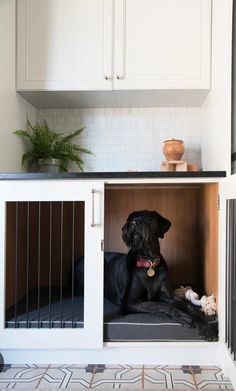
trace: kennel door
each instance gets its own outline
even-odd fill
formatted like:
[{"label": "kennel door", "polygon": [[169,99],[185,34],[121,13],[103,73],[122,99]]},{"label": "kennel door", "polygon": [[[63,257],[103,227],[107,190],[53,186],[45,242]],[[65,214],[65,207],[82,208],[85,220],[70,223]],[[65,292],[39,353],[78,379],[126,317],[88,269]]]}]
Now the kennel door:
[{"label": "kennel door", "polygon": [[230,177],[224,180],[220,184],[220,203],[219,207],[220,211],[220,257],[221,261],[219,266],[220,268],[219,272],[220,280],[219,279],[220,287],[220,303],[219,313],[220,337],[226,344],[234,360],[236,360],[236,173]]},{"label": "kennel door", "polygon": [[20,181],[1,181],[0,186],[0,214],[1,218],[0,227],[0,249],[1,253],[0,264],[1,269],[0,278],[1,299],[0,308],[0,332],[1,348],[66,348],[101,347],[103,339],[103,253],[101,249],[101,242],[103,238],[103,208],[104,186],[102,181],[68,180],[25,180]]}]

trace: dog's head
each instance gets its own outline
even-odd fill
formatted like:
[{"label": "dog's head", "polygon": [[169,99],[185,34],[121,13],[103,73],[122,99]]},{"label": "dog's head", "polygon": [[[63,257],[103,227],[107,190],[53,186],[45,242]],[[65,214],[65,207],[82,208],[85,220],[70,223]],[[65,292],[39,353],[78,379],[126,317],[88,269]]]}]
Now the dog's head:
[{"label": "dog's head", "polygon": [[165,233],[167,232],[171,224],[167,219],[163,217],[155,211],[142,210],[133,212],[129,215],[126,223],[122,229],[122,237],[125,243],[130,249],[132,251],[137,253],[142,256],[155,257],[160,254],[159,238],[163,238]]}]

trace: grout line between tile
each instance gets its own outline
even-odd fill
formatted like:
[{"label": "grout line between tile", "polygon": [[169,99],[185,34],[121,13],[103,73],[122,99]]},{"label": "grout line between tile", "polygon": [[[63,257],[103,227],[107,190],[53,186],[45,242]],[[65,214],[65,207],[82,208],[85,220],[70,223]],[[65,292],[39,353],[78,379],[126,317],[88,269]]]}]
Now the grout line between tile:
[{"label": "grout line between tile", "polygon": [[141,389],[144,389],[144,364],[142,367],[142,376],[141,385]]},{"label": "grout line between tile", "polygon": [[90,389],[92,385],[95,374],[96,373],[97,365],[95,365],[93,369],[93,371],[89,386],[88,388]]},{"label": "grout line between tile", "polygon": [[46,369],[45,367],[45,370],[39,380],[35,388],[36,390],[38,388],[43,378],[47,371],[51,366],[51,365],[50,363]]},{"label": "grout line between tile", "polygon": [[198,388],[195,376],[192,366],[188,367],[190,368],[191,374],[192,375],[195,386],[196,389],[198,389]]}]

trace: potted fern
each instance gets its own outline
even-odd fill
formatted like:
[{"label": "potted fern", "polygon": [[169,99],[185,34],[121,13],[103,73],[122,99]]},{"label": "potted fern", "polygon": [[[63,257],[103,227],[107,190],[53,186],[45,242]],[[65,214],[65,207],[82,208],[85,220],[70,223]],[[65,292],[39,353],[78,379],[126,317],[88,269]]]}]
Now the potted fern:
[{"label": "potted fern", "polygon": [[41,123],[37,123],[34,127],[27,117],[27,130],[17,130],[13,133],[24,138],[27,144],[27,151],[22,156],[22,167],[25,167],[28,171],[47,172],[67,172],[71,163],[75,163],[82,172],[83,170],[83,161],[81,157],[81,153],[93,154],[90,150],[84,148],[77,144],[72,143],[72,139],[81,134],[84,128],[78,129],[71,133],[59,133],[51,129],[50,128],[45,120]]}]

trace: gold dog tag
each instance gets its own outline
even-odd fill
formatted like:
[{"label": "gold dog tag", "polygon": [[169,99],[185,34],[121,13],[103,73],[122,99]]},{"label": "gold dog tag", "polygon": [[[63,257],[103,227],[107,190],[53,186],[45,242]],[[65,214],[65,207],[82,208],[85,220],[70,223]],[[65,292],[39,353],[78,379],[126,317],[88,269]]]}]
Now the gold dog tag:
[{"label": "gold dog tag", "polygon": [[154,269],[150,267],[147,271],[147,275],[150,277],[153,277],[155,274],[155,270]]}]

